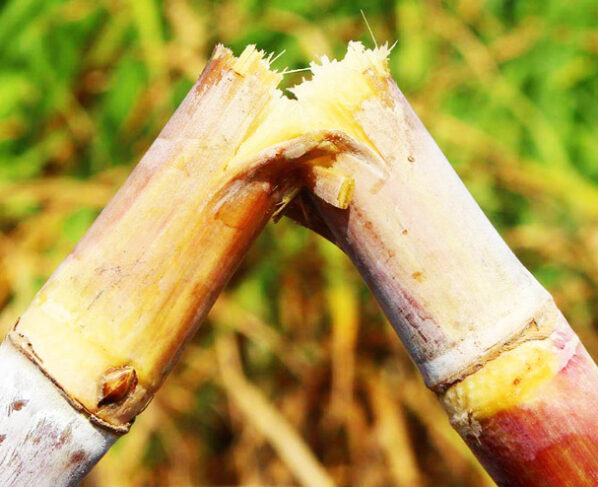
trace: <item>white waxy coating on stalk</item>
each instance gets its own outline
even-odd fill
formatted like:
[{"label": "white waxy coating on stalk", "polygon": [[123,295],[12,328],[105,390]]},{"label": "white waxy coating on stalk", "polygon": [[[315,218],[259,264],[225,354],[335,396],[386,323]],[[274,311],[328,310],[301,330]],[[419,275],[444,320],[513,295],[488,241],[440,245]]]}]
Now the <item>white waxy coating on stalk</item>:
[{"label": "white waxy coating on stalk", "polygon": [[517,259],[481,210],[391,78],[386,62],[387,50],[370,51],[351,43],[345,60],[314,66],[314,79],[293,89],[300,103],[313,113],[313,119],[342,130],[372,148],[383,162],[387,174],[382,182],[371,170],[380,164],[364,164],[361,156],[345,152],[336,156],[335,169],[356,181],[353,198],[347,213],[321,206],[324,218],[340,244],[358,266],[431,387],[442,387],[467,373],[497,347],[516,338],[532,322],[546,329],[546,336],[554,325],[556,310],[550,296]]},{"label": "white waxy coating on stalk", "polygon": [[77,485],[114,442],[117,436],[91,423],[87,417],[74,409],[49,379],[7,339],[0,346],[0,391],[0,463],[0,485],[7,487],[35,486],[40,487],[62,487]]}]

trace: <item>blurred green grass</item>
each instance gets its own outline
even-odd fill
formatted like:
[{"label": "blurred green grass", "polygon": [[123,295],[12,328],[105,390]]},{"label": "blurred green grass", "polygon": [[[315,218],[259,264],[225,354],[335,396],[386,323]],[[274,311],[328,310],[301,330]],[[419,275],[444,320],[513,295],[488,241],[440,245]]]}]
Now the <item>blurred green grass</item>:
[{"label": "blurred green grass", "polygon": [[[0,331],[5,332],[90,224],[165,123],[200,72],[215,43],[222,42],[238,53],[250,42],[269,52],[284,52],[274,67],[302,68],[316,55],[342,56],[348,39],[373,44],[358,10],[364,9],[378,42],[398,42],[389,59],[393,75],[474,196],[519,257],[551,291],[594,357],[598,357],[598,15],[595,0],[560,1],[436,0],[304,1],[80,0],[6,0],[0,3]],[[296,485],[293,468],[272,445],[276,444],[231,397],[218,355],[236,348],[244,376],[282,416],[309,447],[320,464],[339,485],[415,485],[478,486],[488,482],[444,419],[443,414],[423,387],[397,339],[390,332],[365,286],[340,253],[318,238],[284,220],[267,227],[156,401],[101,463],[87,482],[88,486]],[[392,449],[379,434],[379,424],[392,425]],[[285,76],[284,87],[297,82],[305,73]],[[406,458],[404,470],[392,467]]]}]

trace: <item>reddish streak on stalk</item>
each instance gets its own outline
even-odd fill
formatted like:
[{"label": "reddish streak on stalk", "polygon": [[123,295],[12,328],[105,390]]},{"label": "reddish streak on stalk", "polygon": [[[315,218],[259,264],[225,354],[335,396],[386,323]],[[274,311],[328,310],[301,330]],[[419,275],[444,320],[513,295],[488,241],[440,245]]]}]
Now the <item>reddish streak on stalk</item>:
[{"label": "reddish streak on stalk", "polygon": [[548,485],[578,487],[598,485],[598,433],[595,407],[598,403],[598,371],[593,361],[580,343],[565,367],[550,381],[543,386],[531,403],[499,412],[493,416],[480,421],[482,427],[480,436],[468,438],[468,443],[476,455],[499,484],[520,487]]}]

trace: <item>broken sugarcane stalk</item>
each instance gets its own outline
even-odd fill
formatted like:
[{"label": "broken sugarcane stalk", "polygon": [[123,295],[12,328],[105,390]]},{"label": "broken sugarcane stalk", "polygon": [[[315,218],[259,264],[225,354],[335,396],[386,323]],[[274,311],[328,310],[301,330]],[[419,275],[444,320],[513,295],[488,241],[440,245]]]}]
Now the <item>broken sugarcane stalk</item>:
[{"label": "broken sugarcane stalk", "polygon": [[298,101],[320,112],[315,118],[330,118],[329,127],[341,128],[372,151],[356,153],[346,151],[335,155],[335,169],[349,176],[355,183],[352,201],[347,210],[336,209],[316,197],[301,195],[302,211],[293,215],[317,230],[326,225],[334,241],[349,255],[367,282],[422,373],[428,386],[435,391],[448,413],[451,422],[498,484],[506,486],[598,486],[598,369],[548,293],[519,262],[479,208],[389,75],[384,48],[366,51],[360,45],[352,44],[344,61],[313,65],[314,79],[295,88]]},{"label": "broken sugarcane stalk", "polygon": [[[3,387],[0,441],[0,479],[3,485],[70,485],[85,473],[150,400],[182,348],[262,225],[304,185],[321,198],[303,197],[290,207],[299,221],[335,240],[354,260],[406,344],[429,385],[443,400],[452,422],[500,485],[592,485],[596,480],[596,420],[591,408],[598,396],[598,371],[547,293],[518,262],[478,208],[390,78],[386,64],[387,49],[366,50],[352,43],[345,60],[314,65],[315,78],[296,87],[297,100],[284,99],[275,89],[279,76],[269,71],[260,55],[250,48],[237,60],[220,47],[198,82],[126,184],[71,255],[48,282],[0,349]],[[44,437],[45,455],[37,454]]]},{"label": "broken sugarcane stalk", "polygon": [[329,168],[320,168],[315,160],[344,142],[342,136],[324,131],[300,136],[266,147],[259,138],[263,115],[282,95],[275,89],[282,76],[269,70],[268,61],[251,46],[238,58],[219,46],[202,75],[119,192],[39,293],[0,347],[0,412],[0,486],[60,486],[76,484],[149,403],[185,344],[205,315],[265,222],[304,184],[336,206],[346,207],[352,183]]}]

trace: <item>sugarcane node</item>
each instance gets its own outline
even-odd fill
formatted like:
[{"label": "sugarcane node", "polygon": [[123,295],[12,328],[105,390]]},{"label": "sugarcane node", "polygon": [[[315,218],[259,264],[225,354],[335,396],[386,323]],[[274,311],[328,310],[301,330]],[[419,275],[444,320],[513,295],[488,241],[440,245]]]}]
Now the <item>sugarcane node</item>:
[{"label": "sugarcane node", "polygon": [[102,378],[100,385],[100,399],[98,403],[99,407],[119,402],[135,390],[138,381],[135,369],[129,366],[123,366],[123,367],[107,369]]}]

